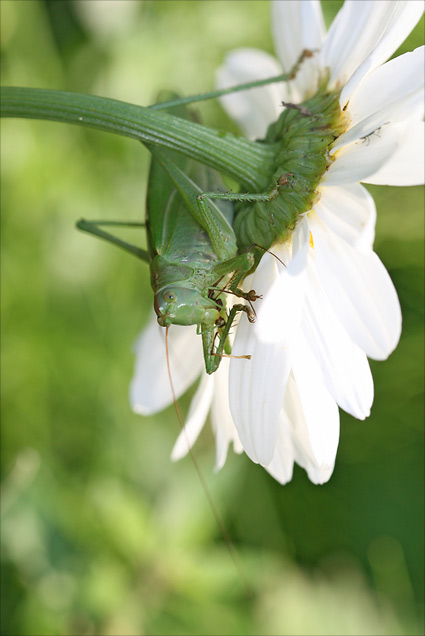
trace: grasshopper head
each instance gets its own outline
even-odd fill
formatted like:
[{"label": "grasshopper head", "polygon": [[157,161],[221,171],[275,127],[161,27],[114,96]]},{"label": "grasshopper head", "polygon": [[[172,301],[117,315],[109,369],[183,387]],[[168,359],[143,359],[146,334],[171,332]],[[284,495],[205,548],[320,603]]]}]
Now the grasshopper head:
[{"label": "grasshopper head", "polygon": [[187,326],[201,323],[212,325],[216,322],[220,314],[219,310],[213,301],[202,296],[199,291],[193,288],[180,287],[182,286],[176,286],[164,288],[155,294],[154,303],[155,310],[158,317],[158,323],[162,326],[166,327],[172,324]]}]

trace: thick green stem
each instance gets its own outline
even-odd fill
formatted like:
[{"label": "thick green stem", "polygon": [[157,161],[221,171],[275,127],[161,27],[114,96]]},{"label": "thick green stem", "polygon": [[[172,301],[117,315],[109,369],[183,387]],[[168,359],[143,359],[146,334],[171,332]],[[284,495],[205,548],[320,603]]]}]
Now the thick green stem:
[{"label": "thick green stem", "polygon": [[3,87],[1,91],[1,117],[10,117],[49,120],[85,126],[126,136],[151,144],[170,148],[195,159],[230,176],[239,182],[243,188],[260,192],[266,187],[273,172],[274,148],[270,145],[257,143],[161,112],[144,107],[106,98],[68,92],[15,87]]}]

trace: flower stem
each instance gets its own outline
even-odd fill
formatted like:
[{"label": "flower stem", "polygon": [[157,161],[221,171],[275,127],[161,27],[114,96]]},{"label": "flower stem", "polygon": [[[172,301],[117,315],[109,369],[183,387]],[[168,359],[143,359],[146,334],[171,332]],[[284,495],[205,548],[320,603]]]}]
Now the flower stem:
[{"label": "flower stem", "polygon": [[11,117],[49,120],[85,126],[133,138],[146,143],[167,147],[197,160],[230,176],[240,183],[242,187],[255,191],[261,191],[268,183],[273,170],[274,146],[252,141],[164,113],[147,108],[107,98],[69,92],[16,87],[3,87],[1,91],[1,117]]}]

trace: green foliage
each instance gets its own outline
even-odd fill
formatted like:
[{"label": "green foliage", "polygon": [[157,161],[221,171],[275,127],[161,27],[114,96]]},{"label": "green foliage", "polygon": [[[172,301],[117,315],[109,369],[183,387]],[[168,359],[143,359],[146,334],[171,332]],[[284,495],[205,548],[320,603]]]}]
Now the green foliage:
[{"label": "green foliage", "polygon": [[[422,444],[423,194],[421,189],[372,188],[378,205],[377,250],[395,282],[403,308],[404,330],[400,346],[387,362],[372,364],[376,396],[371,418],[362,423],[342,414],[342,435],[335,473],[328,486],[314,487],[298,469],[291,484],[282,487],[245,457],[232,455],[219,475],[211,474],[214,452],[211,434],[205,433],[196,447],[197,456],[242,559],[256,596],[247,599],[189,460],[172,465],[168,458],[179,427],[172,407],[156,417],[142,418],[131,413],[127,397],[133,362],[130,346],[151,312],[152,298],[147,265],[73,230],[78,217],[142,220],[149,154],[133,140],[52,123],[2,120],[2,372],[3,570],[2,633],[6,635],[70,634],[420,634],[423,591]],[[1,0],[3,83],[88,92],[147,105],[165,88],[186,94],[212,89],[214,71],[230,47],[257,46],[272,52],[266,2],[121,2],[116,16],[111,2],[98,11],[99,2],[17,2]],[[227,129],[232,126],[215,102],[199,105],[204,121]],[[420,44],[420,26],[407,42],[407,49]],[[325,2],[325,11],[336,11],[339,3]],[[121,234],[133,242],[136,230]]]}]

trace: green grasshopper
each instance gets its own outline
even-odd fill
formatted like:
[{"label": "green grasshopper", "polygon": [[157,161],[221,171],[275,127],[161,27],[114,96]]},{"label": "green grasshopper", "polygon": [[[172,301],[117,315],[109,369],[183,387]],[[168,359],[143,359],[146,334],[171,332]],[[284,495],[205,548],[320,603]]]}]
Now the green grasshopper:
[{"label": "green grasshopper", "polygon": [[[197,325],[202,338],[206,372],[210,374],[217,370],[225,350],[229,333],[237,313],[245,311],[250,321],[254,321],[254,312],[249,305],[236,303],[227,314],[225,294],[230,293],[252,302],[257,297],[253,291],[246,293],[237,286],[254,264],[254,257],[249,251],[238,255],[236,236],[232,227],[233,217],[233,204],[226,199],[226,195],[215,204],[212,200],[204,200],[204,193],[224,186],[217,173],[197,162],[176,153],[148,146],[152,156],[147,195],[146,222],[148,252],[126,243],[99,229],[103,222],[89,222],[81,219],[76,225],[81,229],[106,239],[130,251],[150,263],[152,288],[154,292],[154,306],[160,326],[168,327],[172,324],[184,326]],[[186,108],[180,108],[178,115],[186,117],[190,116]]]},{"label": "green grasshopper", "polygon": [[[153,158],[148,186],[147,209],[147,230],[151,270],[151,281],[154,294],[154,306],[160,325],[166,327],[172,324],[186,326],[196,324],[202,337],[206,372],[210,374],[217,370],[236,314],[244,310],[252,321],[253,313],[249,306],[239,303],[234,305],[227,315],[226,302],[222,292],[232,293],[238,297],[252,299],[253,292],[247,294],[238,287],[240,281],[253,266],[254,261],[251,253],[237,254],[236,236],[232,227],[233,207],[227,200],[221,200],[219,206],[210,201],[206,205],[198,198],[203,192],[221,184],[217,175],[203,165],[179,156],[169,158],[168,153],[151,148]],[[229,276],[223,290],[219,287]]]},{"label": "green grasshopper", "polygon": [[[269,128],[264,142],[277,148],[274,168],[269,176],[269,185],[262,193],[229,193],[216,191],[222,185],[217,175],[203,165],[174,152],[146,143],[153,157],[148,185],[147,214],[148,253],[130,246],[142,259],[150,262],[155,311],[160,325],[197,325],[202,338],[206,372],[210,374],[216,371],[227,348],[228,336],[236,315],[243,310],[251,322],[256,318],[251,303],[259,297],[254,290],[245,293],[239,286],[248,273],[254,271],[262,255],[277,241],[285,242],[302,213],[312,208],[317,197],[316,188],[329,163],[327,148],[346,125],[340,114],[337,92],[327,93],[325,77],[322,86],[315,96],[300,105],[284,104],[287,108]],[[227,314],[225,292],[246,300],[248,304],[236,303]],[[81,220],[78,227],[123,245]],[[178,115],[189,117],[180,104]],[[179,100],[165,103],[175,107]]]}]

